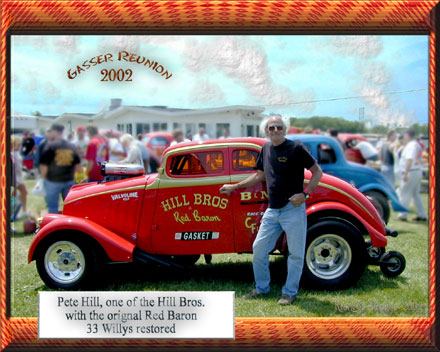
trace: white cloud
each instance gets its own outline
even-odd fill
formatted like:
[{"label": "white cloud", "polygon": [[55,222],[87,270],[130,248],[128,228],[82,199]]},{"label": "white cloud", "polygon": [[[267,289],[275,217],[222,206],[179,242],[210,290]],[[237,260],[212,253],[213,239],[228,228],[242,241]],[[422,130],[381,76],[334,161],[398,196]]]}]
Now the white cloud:
[{"label": "white cloud", "polygon": [[383,49],[383,44],[381,38],[377,36],[330,36],[328,44],[329,48],[335,53],[341,56],[349,56],[356,57],[364,59],[369,59],[377,57],[381,53]]},{"label": "white cloud", "polygon": [[361,64],[362,68],[359,69],[364,79],[365,80],[374,84],[380,85],[384,85],[390,82],[390,78],[391,74],[387,70],[386,64],[380,63],[371,62],[367,64]]},{"label": "white cloud", "polygon": [[98,45],[98,49],[102,52],[115,51],[125,50],[131,53],[139,53],[140,36],[106,36],[101,39]]},{"label": "white cloud", "polygon": [[197,102],[203,104],[207,106],[217,106],[224,105],[226,101],[224,92],[221,87],[217,84],[209,82],[207,79],[197,81],[192,90],[191,90],[189,94],[189,101]]},{"label": "white cloud", "polygon": [[53,44],[56,52],[62,54],[80,54],[81,50],[81,49],[77,42],[79,37],[77,36],[72,35],[68,36],[64,36],[56,36],[53,41]]},{"label": "white cloud", "polygon": [[[227,76],[246,89],[248,93],[258,105],[279,105],[279,108],[296,101],[303,100],[305,96],[309,97],[314,91],[310,89],[302,92],[294,92],[290,88],[279,85],[273,82],[265,50],[257,44],[248,40],[244,37],[225,36],[209,42],[202,42],[195,40],[189,41],[186,50],[186,59],[185,63],[188,69],[195,73],[213,70],[222,72]],[[298,110],[311,110],[312,104],[302,106],[298,105]]]}]

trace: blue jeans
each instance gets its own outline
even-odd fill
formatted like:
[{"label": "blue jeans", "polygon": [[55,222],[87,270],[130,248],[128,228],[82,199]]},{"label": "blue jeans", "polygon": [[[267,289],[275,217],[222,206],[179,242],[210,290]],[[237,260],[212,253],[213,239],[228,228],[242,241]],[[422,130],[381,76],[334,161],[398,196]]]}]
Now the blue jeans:
[{"label": "blue jeans", "polygon": [[58,214],[59,198],[60,193],[63,199],[66,197],[71,187],[71,186],[75,184],[74,180],[62,182],[53,182],[46,179],[44,181],[44,186],[46,194],[45,198],[48,208],[48,212]]},{"label": "blue jeans", "polygon": [[294,296],[298,293],[299,282],[302,274],[306,239],[306,232],[307,222],[305,208],[305,203],[295,206],[290,203],[279,209],[268,208],[263,216],[259,230],[253,245],[253,267],[256,286],[256,290],[260,293],[269,293],[270,287],[269,254],[273,249],[282,231],[286,233],[289,254],[287,262],[287,277],[286,282],[282,289],[282,293],[287,295]]}]

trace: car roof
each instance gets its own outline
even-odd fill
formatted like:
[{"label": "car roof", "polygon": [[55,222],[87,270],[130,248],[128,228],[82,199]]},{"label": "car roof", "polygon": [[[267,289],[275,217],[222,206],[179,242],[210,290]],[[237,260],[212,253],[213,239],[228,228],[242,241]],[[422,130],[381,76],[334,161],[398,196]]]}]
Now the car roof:
[{"label": "car roof", "polygon": [[144,138],[145,136],[154,137],[160,136],[167,137],[171,137],[172,139],[172,134],[168,132],[164,131],[154,131],[156,132],[151,132],[144,134]]},{"label": "car roof", "polygon": [[167,148],[166,153],[172,150],[179,149],[184,147],[197,146],[204,146],[208,147],[220,144],[227,144],[227,146],[231,146],[243,144],[243,143],[248,144],[253,144],[261,146],[265,144],[267,141],[266,139],[255,137],[241,137],[239,138],[218,139],[214,139],[198,142],[185,142],[179,143]]},{"label": "car roof", "polygon": [[339,132],[338,137],[344,142],[351,139],[358,139],[364,141],[368,141],[366,140],[368,139],[363,136],[358,134],[348,133],[340,133]]},{"label": "car roof", "polygon": [[331,137],[326,135],[308,134],[290,134],[285,137],[292,140],[299,140],[303,142],[318,142],[316,141],[322,142],[335,140]]}]

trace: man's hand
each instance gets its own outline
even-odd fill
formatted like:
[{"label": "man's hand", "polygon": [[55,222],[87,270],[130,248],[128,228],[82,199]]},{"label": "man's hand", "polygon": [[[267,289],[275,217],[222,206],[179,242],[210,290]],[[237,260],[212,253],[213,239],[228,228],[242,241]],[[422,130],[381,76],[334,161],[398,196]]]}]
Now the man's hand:
[{"label": "man's hand", "polygon": [[298,193],[289,198],[290,203],[295,206],[298,206],[305,202],[305,195],[302,193]]},{"label": "man's hand", "polygon": [[408,180],[408,173],[404,173],[402,176],[402,180],[405,182],[409,181]]},{"label": "man's hand", "polygon": [[229,196],[236,188],[237,187],[233,184],[225,184],[220,188],[220,192],[221,194],[225,194]]}]

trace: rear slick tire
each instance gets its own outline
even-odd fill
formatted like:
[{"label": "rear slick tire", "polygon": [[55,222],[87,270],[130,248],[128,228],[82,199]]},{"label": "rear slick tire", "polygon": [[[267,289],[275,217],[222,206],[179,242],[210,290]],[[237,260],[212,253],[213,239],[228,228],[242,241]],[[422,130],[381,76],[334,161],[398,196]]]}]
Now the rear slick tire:
[{"label": "rear slick tire", "polygon": [[348,224],[336,219],[331,219],[316,223],[308,229],[305,253],[305,259],[302,277],[302,282],[305,286],[313,289],[326,290],[336,290],[351,287],[358,281],[364,272],[368,260],[368,256],[365,243],[363,237],[357,229]]}]

